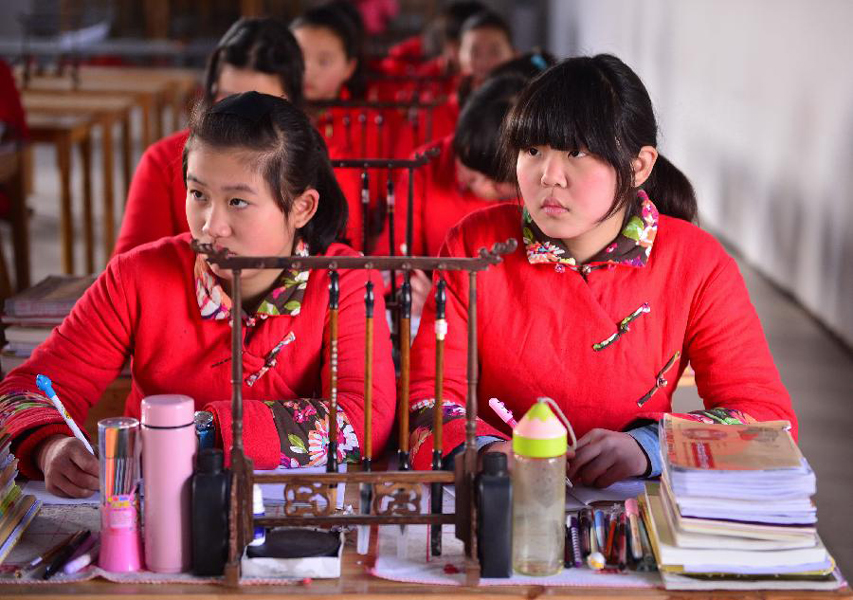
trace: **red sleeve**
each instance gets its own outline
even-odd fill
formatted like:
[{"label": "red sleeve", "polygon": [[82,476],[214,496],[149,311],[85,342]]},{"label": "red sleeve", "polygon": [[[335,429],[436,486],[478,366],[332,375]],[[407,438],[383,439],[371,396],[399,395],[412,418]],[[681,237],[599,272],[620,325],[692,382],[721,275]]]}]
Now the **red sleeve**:
[{"label": "red sleeve", "polygon": [[[176,178],[180,180],[180,173],[175,170],[181,168],[181,154],[174,154],[174,147],[169,137],[148,148],[141,159],[130,185],[124,215],[113,255],[118,255],[137,246],[166,237],[182,233],[188,229],[183,229],[178,225],[185,222],[184,208],[185,190],[179,198],[174,197],[181,185],[176,185]],[[175,214],[179,206],[182,214]]]},{"label": "red sleeve", "polygon": [[[465,441],[465,427],[464,408],[467,396],[468,340],[468,314],[469,294],[468,273],[464,271],[435,272],[433,276],[433,290],[425,305],[417,335],[413,344],[411,361],[410,412],[410,451],[415,469],[426,469],[430,467],[433,448],[433,435],[432,428],[435,397],[436,349],[435,323],[436,319],[434,291],[439,277],[443,276],[447,284],[446,293],[446,310],[447,332],[444,343],[443,430],[442,451],[444,456]],[[440,252],[440,256],[466,256],[463,245],[458,242],[458,229],[454,229]],[[478,418],[475,435],[492,435],[503,438],[504,434]]]},{"label": "red sleeve", "polygon": [[[797,439],[798,425],[789,394],[782,383],[768,346],[757,314],[750,300],[746,286],[735,262],[731,257],[725,255],[692,300],[684,346],[686,356],[695,372],[695,377],[699,396],[703,398],[706,409],[722,409],[739,411],[758,421],[783,419],[791,422],[793,437]],[[640,417],[659,420],[663,413],[643,413]]]},{"label": "red sleeve", "polygon": [[[359,441],[359,446],[364,452],[365,330],[365,307],[364,300],[367,272],[359,270],[340,271],[340,288],[338,334],[338,405],[346,413]],[[386,321],[381,278],[377,271],[370,271],[374,286],[375,305],[374,309],[372,426],[373,456],[379,456],[387,443],[393,424],[396,405],[396,384],[389,330]],[[329,342],[330,330],[329,314],[327,310],[325,322],[322,376],[324,398],[330,398]]]},{"label": "red sleeve", "polygon": [[114,259],[77,303],[69,315],[33,353],[29,360],[9,373],[0,385],[0,399],[14,406],[3,423],[13,438],[22,444],[18,447],[21,473],[29,477],[40,477],[33,462],[32,451],[39,441],[51,433],[69,433],[57,411],[47,402],[31,402],[32,396],[42,396],[35,384],[36,376],[41,373],[49,377],[58,396],[76,423],[82,427],[90,407],[100,399],[105,388],[116,378],[129,353],[132,336],[132,319],[121,274],[120,259]]}]

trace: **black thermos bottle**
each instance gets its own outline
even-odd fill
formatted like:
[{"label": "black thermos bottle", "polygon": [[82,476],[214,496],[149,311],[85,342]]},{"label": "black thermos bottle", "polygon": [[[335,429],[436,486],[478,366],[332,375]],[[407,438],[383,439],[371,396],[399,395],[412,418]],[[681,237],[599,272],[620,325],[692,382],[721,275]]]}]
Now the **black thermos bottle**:
[{"label": "black thermos bottle", "polygon": [[206,576],[222,575],[227,558],[230,484],[230,473],[223,469],[223,450],[214,448],[201,449],[197,457],[196,470],[192,478],[192,570],[195,575]]},{"label": "black thermos bottle", "polygon": [[480,563],[482,577],[497,578],[509,578],[512,573],[512,491],[511,482],[507,468],[507,457],[505,453],[486,453],[483,457],[483,469],[476,479],[476,490],[478,522],[478,556]]}]

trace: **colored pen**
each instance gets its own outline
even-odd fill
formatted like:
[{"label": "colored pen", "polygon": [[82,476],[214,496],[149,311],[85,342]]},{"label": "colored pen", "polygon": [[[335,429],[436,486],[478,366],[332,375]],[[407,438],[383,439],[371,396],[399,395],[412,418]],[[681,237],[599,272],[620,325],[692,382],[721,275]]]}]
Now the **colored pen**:
[{"label": "colored pen", "polygon": [[607,528],[608,533],[607,534],[606,544],[603,553],[608,563],[614,563],[613,557],[615,556],[614,549],[615,545],[614,544],[618,520],[617,515],[614,513],[609,516]]},{"label": "colored pen", "polygon": [[494,397],[489,399],[489,405],[492,409],[510,428],[514,429],[517,424],[512,412],[508,409],[505,406],[501,401]]},{"label": "colored pen", "polygon": [[90,535],[88,539],[80,546],[75,554],[62,568],[63,574],[72,574],[81,570],[93,562],[98,553],[99,549],[97,544],[98,538],[94,535]]},{"label": "colored pen", "polygon": [[653,571],[657,570],[657,564],[643,520],[641,519],[639,523],[641,542],[643,550],[643,557],[641,563],[643,571]]},{"label": "colored pen", "polygon": [[580,535],[581,549],[583,554],[582,558],[586,558],[591,552],[590,545],[590,540],[592,524],[592,513],[591,509],[585,508],[580,511],[579,523],[580,525]]},{"label": "colored pen", "polygon": [[570,525],[572,516],[566,515],[565,533],[564,550],[564,568],[572,568],[574,565],[574,560],[571,543],[571,530]]},{"label": "colored pen", "polygon": [[590,537],[590,553],[586,558],[587,565],[594,570],[600,570],[604,568],[605,564],[605,558],[599,550],[596,533],[592,530]]},{"label": "colored pen", "polygon": [[627,564],[627,542],[626,519],[625,513],[621,513],[619,516],[619,521],[617,531],[618,543],[617,564],[620,571],[625,571]]},{"label": "colored pen", "polygon": [[640,533],[638,520],[639,516],[637,500],[634,498],[630,498],[625,501],[625,506],[630,532],[630,538],[631,554],[634,561],[637,562],[641,561],[643,556],[642,544],[640,538]]},{"label": "colored pen", "polygon": [[579,520],[577,516],[572,516],[570,522],[570,540],[571,544],[573,561],[576,568],[582,567],[583,563],[583,558],[580,541]]},{"label": "colored pen", "polygon": [[597,550],[603,551],[605,547],[606,538],[604,512],[600,509],[594,509],[594,530],[596,546]]},{"label": "colored pen", "polygon": [[94,451],[82,432],[63,405],[53,389],[51,380],[46,376],[39,374],[36,379],[37,386],[48,398],[53,404],[71,430],[74,436],[81,441],[89,452],[94,455]]},{"label": "colored pen", "polygon": [[51,561],[54,556],[76,538],[83,535],[84,531],[79,531],[69,535],[41,555],[33,559],[32,561],[16,570],[15,575],[16,578],[21,578],[26,572],[36,568],[43,563]]},{"label": "colored pen", "polygon": [[48,580],[61,569],[68,560],[87,539],[91,536],[91,532],[87,530],[84,534],[67,545],[56,555],[45,571],[42,579]]}]

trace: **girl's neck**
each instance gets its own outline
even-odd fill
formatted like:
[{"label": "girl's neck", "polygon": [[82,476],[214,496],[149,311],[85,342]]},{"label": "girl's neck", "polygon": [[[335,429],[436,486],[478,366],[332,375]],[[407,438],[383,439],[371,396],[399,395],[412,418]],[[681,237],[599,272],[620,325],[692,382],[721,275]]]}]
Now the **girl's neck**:
[{"label": "girl's neck", "polygon": [[622,229],[628,207],[624,207],[590,230],[576,237],[562,240],[572,256],[579,264],[584,264],[610,244],[618,235]]}]

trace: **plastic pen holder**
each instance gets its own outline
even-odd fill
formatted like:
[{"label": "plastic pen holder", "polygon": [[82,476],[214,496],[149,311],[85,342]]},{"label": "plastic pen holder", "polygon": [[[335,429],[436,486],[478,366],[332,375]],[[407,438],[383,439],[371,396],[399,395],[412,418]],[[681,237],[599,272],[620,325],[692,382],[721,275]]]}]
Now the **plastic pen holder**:
[{"label": "plastic pen holder", "polygon": [[142,539],[140,525],[139,482],[141,441],[139,423],[135,418],[120,417],[101,420],[98,424],[99,431],[100,473],[101,546],[98,563],[102,569],[113,572],[133,572],[142,569]]}]

